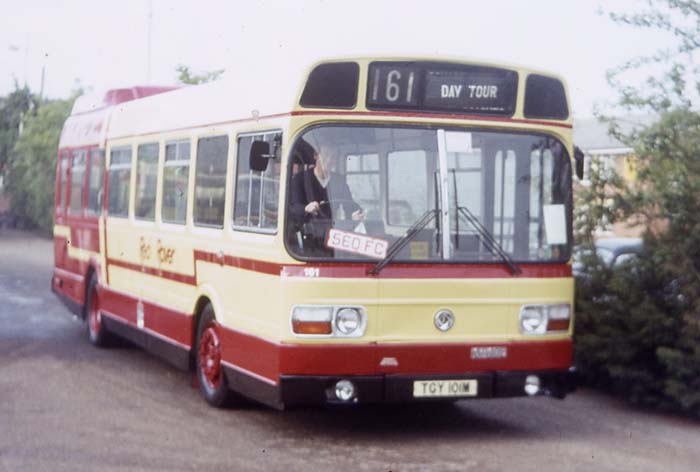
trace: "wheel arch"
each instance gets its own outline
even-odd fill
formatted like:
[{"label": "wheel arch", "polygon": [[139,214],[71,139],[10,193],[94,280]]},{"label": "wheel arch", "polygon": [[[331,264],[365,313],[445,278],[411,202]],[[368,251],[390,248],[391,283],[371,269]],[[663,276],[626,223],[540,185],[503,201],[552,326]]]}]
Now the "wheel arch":
[{"label": "wheel arch", "polygon": [[197,296],[195,298],[195,302],[191,310],[192,316],[191,334],[190,365],[190,369],[194,370],[194,356],[197,339],[197,331],[202,312],[207,305],[211,305],[213,309],[215,319],[220,322],[222,313],[219,299],[212,287],[206,284],[199,287]]}]

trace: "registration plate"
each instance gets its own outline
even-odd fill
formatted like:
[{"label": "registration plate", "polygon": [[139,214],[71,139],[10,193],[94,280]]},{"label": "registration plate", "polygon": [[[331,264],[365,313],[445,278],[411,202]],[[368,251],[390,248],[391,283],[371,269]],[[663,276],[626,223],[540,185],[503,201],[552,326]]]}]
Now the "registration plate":
[{"label": "registration plate", "polygon": [[478,385],[477,380],[471,379],[469,380],[418,380],[413,382],[413,394],[414,398],[421,398],[458,397],[471,397],[477,395]]}]

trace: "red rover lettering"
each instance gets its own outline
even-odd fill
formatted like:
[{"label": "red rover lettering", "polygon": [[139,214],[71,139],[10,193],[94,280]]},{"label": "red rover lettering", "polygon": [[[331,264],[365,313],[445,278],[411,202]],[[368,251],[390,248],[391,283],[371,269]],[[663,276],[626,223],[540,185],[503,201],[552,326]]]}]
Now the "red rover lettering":
[{"label": "red rover lettering", "polygon": [[330,248],[337,249],[378,259],[383,259],[386,255],[389,243],[381,239],[369,237],[361,234],[342,231],[332,228],[329,232],[326,246]]}]

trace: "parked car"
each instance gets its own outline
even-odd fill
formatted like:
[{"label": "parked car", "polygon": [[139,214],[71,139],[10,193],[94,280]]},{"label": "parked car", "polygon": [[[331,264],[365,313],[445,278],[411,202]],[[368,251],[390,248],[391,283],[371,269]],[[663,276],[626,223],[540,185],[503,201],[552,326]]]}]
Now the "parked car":
[{"label": "parked car", "polygon": [[[608,238],[604,239],[599,239],[595,241],[596,253],[603,263],[612,268],[617,266],[638,256],[642,252],[643,246],[643,240],[640,238]],[[579,248],[575,248],[574,252],[572,268],[573,273],[576,277],[582,275],[583,265],[583,258],[587,255],[585,250]]]}]

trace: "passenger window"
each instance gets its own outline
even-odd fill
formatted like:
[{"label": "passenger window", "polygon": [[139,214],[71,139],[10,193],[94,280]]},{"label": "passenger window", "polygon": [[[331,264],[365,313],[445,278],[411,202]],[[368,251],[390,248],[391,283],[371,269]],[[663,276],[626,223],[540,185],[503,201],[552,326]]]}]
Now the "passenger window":
[{"label": "passenger window", "polygon": [[89,215],[100,215],[102,210],[103,192],[104,157],[104,151],[99,149],[93,149],[90,154],[90,163],[88,171],[88,203],[87,210]]},{"label": "passenger window", "polygon": [[377,220],[381,219],[381,210],[379,206],[380,199],[380,188],[379,155],[375,153],[359,155],[351,154],[346,157],[346,181],[356,201],[362,208],[365,214],[365,219],[370,220]]},{"label": "passenger window", "polygon": [[131,147],[124,147],[120,148],[113,148],[110,155],[108,199],[108,210],[109,216],[124,217],[128,217],[130,185],[131,164],[132,152]]},{"label": "passenger window", "polygon": [[223,227],[225,203],[225,185],[227,169],[228,137],[223,136],[208,138],[203,138],[198,140],[195,182],[195,192],[194,223],[202,226]]},{"label": "passenger window", "polygon": [[282,135],[279,131],[252,135],[240,136],[238,142],[236,183],[235,190],[234,227],[247,230],[258,230],[268,232],[276,230],[278,221],[278,206],[279,184],[281,164],[280,159]]},{"label": "passenger window", "polygon": [[182,224],[186,223],[188,188],[188,184],[190,164],[190,142],[187,140],[182,140],[166,143],[165,151],[165,158],[163,176],[162,219],[164,222]]},{"label": "passenger window", "polygon": [[68,176],[69,160],[67,154],[62,154],[60,161],[60,177],[59,200],[59,211],[65,211],[66,207],[67,199],[67,190]]},{"label": "passenger window", "polygon": [[492,234],[505,251],[512,253],[514,249],[515,215],[516,193],[515,191],[517,182],[516,175],[516,153],[512,150],[498,151],[495,156],[494,195],[494,226]]},{"label": "passenger window", "polygon": [[80,214],[82,210],[82,201],[85,172],[85,151],[77,151],[73,153],[71,169],[71,184],[70,197],[69,212],[75,214]]},{"label": "passenger window", "polygon": [[427,202],[425,198],[428,193],[428,179],[426,163],[426,154],[424,150],[413,150],[411,151],[396,151],[388,154],[388,216],[387,221],[392,225],[408,226],[414,223],[418,217],[428,209]]},{"label": "passenger window", "polygon": [[157,181],[158,155],[159,147],[157,143],[138,145],[135,190],[135,218],[150,221],[155,221],[155,208]]}]

